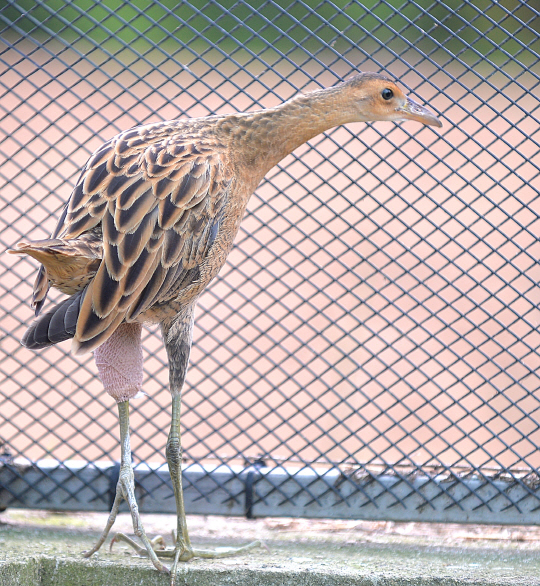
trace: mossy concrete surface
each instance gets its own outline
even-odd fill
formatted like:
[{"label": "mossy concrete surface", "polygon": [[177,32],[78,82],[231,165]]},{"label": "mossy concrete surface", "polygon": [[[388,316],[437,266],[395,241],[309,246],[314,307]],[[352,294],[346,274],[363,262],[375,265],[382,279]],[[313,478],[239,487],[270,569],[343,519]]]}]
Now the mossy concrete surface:
[{"label": "mossy concrete surface", "polygon": [[[257,534],[265,540],[266,546],[240,556],[219,560],[195,560],[181,566],[178,584],[193,586],[250,585],[289,586],[399,586],[411,585],[540,586],[540,531],[502,528],[493,529],[484,535],[478,535],[475,527],[443,526],[439,532],[429,525],[425,531],[416,524],[313,522],[302,520],[266,520],[250,521],[234,519],[191,517],[193,541],[212,547],[236,545],[252,540]],[[97,535],[95,530],[105,516],[39,514],[29,511],[18,511],[10,515],[0,514],[0,586],[94,586],[169,585],[169,578],[157,572],[146,559],[133,555],[126,544],[117,544],[111,553],[106,546],[90,560],[80,554],[90,547]],[[173,520],[162,516],[153,516],[149,523],[149,533],[155,534],[155,526],[174,526]],[[118,526],[124,530],[129,526],[129,518],[125,518]]]}]

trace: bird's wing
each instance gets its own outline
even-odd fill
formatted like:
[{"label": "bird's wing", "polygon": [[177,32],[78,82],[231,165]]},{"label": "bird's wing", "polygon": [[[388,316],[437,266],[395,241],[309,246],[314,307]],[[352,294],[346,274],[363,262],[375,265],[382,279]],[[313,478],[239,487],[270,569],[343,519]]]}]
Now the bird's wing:
[{"label": "bird's wing", "polygon": [[210,137],[180,132],[171,123],[138,128],[118,135],[94,153],[84,169],[53,236],[63,239],[72,239],[101,226],[103,239],[103,259],[81,302],[73,350],[78,353],[90,350],[101,344],[122,321],[130,321],[157,303],[164,303],[178,296],[181,290],[197,280],[199,267],[217,236],[232,179],[223,163],[223,147]]}]

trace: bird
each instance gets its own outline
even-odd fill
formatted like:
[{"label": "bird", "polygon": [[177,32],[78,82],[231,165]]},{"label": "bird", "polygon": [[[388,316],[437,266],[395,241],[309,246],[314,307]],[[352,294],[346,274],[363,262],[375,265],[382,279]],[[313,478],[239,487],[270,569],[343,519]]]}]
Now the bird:
[{"label": "bird", "polygon": [[[36,316],[20,342],[33,351],[70,339],[74,356],[93,351],[100,379],[119,407],[121,462],[115,500],[105,528],[87,557],[96,552],[105,541],[113,525],[122,499],[128,501],[135,533],[142,546],[127,538],[140,552],[148,556],[157,570],[171,573],[171,586],[175,583],[179,563],[198,557],[219,557],[224,553],[195,548],[191,543],[186,522],[182,488],[182,456],[180,423],[181,395],[189,360],[196,302],[227,260],[251,195],[271,168],[302,144],[332,127],[355,122],[412,121],[441,128],[442,124],[435,114],[406,95],[391,78],[379,72],[357,73],[331,87],[300,94],[277,106],[257,111],[144,124],[121,132],[106,142],[89,157],[50,239],[20,242],[8,252],[32,257],[41,263],[34,286],[32,302]],[[172,408],[171,425],[166,446],[166,455],[178,513],[174,548],[160,552],[146,535],[136,503],[129,433],[129,401],[141,392],[143,376],[141,337],[142,324],[160,324],[168,359]],[[50,286],[64,292],[68,297],[42,312]],[[234,555],[260,545],[256,542],[226,552]],[[160,561],[165,557],[173,560],[170,568]]]}]

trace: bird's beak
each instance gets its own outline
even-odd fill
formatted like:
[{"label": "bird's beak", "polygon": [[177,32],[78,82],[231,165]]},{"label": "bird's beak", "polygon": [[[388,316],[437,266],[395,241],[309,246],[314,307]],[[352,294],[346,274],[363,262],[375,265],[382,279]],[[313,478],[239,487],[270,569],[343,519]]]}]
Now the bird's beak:
[{"label": "bird's beak", "polygon": [[422,123],[426,125],[431,125],[439,127],[442,127],[442,122],[428,109],[418,104],[410,98],[407,98],[405,104],[397,110],[402,116],[402,120],[414,120]]}]

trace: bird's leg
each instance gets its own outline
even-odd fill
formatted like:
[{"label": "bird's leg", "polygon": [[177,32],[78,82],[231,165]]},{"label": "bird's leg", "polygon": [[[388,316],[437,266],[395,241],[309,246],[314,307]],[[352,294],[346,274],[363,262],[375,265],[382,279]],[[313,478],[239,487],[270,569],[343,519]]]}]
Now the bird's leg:
[{"label": "bird's leg", "polygon": [[[171,569],[171,585],[174,586],[176,582],[177,567],[179,562],[186,562],[195,557],[204,558],[223,558],[233,556],[262,545],[259,541],[237,548],[229,548],[218,551],[202,549],[192,547],[188,532],[183,495],[182,482],[182,472],[181,468],[182,458],[180,419],[181,405],[181,394],[174,394],[172,400],[172,421],[166,449],[166,454],[174,492],[177,514],[177,528],[175,538],[176,542],[173,549],[158,549],[154,552],[153,547],[145,549],[128,537],[120,533],[116,534],[111,543],[118,541],[123,541],[131,546],[140,555],[146,556],[152,551],[157,557],[172,559],[173,563]],[[158,544],[163,545],[162,538]],[[152,546],[158,545],[151,541]],[[107,537],[105,533],[102,542]]]},{"label": "bird's leg", "polygon": [[[135,496],[134,475],[131,458],[129,426],[129,401],[118,402],[121,446],[121,460],[119,478],[116,489],[115,499],[106,525],[99,539],[92,549],[84,553],[84,557],[89,557],[99,549],[105,541],[116,519],[121,501],[125,499],[129,506],[132,518],[134,533],[143,542],[147,553],[156,569],[162,572],[168,572],[167,567],[163,565],[157,556],[150,541],[146,535],[142,524]],[[113,542],[121,539],[120,534],[113,538]]]},{"label": "bird's leg", "polygon": [[[237,548],[228,548],[220,551],[201,549],[192,547],[188,532],[184,504],[182,484],[182,472],[181,468],[182,458],[180,420],[181,404],[181,394],[174,394],[172,400],[172,423],[167,443],[166,454],[175,497],[177,513],[177,523],[176,542],[174,550],[174,558],[171,570],[171,585],[174,586],[177,572],[178,563],[188,561],[194,557],[205,558],[221,558],[233,556],[262,545],[259,541]],[[158,551],[156,555],[169,557],[169,553]]]},{"label": "bird's leg", "polygon": [[175,551],[175,556],[172,569],[174,577],[177,565],[180,560],[187,561],[194,556],[187,528],[183,495],[182,478],[182,455],[180,421],[181,405],[181,394],[178,393],[172,396],[172,420],[166,448],[166,455],[174,493],[177,513],[177,525]]},{"label": "bird's leg", "polygon": [[193,322],[193,315],[191,310],[168,327],[162,326],[164,339],[168,354],[170,371],[170,388],[172,396],[172,420],[166,448],[166,455],[174,492],[177,514],[177,522],[176,543],[173,552],[156,552],[161,557],[173,557],[173,563],[171,569],[171,586],[175,584],[178,563],[188,561],[194,557],[207,558],[222,558],[238,554],[261,545],[258,541],[239,548],[232,548],[220,551],[206,550],[192,547],[188,532],[185,511],[182,484],[182,454],[180,421],[181,407],[181,393],[188,365],[190,351]]},{"label": "bird's leg", "polygon": [[[155,566],[159,569],[154,560],[158,557],[172,559],[171,576],[171,586],[175,586],[178,563],[187,561],[195,557],[206,558],[222,558],[238,554],[261,545],[258,541],[239,548],[230,548],[218,551],[198,549],[192,547],[189,537],[186,520],[182,486],[182,455],[180,421],[181,401],[181,393],[188,365],[191,345],[193,322],[193,309],[188,307],[172,321],[161,325],[169,362],[170,388],[172,399],[172,422],[166,448],[166,456],[172,482],[177,512],[177,529],[174,548],[165,550],[154,550],[142,531],[140,535],[137,531],[138,526],[142,530],[140,523],[135,527],[135,516],[134,527],[145,546],[146,550],[135,544],[136,551],[141,555],[150,555]],[[120,534],[114,537],[114,541],[121,540],[133,546],[134,542]],[[133,495],[132,501],[126,496],[133,516],[137,506]],[[115,500],[116,510],[121,499],[124,494],[118,492]],[[129,430],[126,424],[127,442],[126,447],[129,451]],[[110,525],[114,522],[115,510],[112,510]],[[127,407],[124,419],[127,423]],[[126,443],[123,434],[122,447]],[[100,543],[106,539],[106,532]],[[109,522],[106,531],[110,529]],[[133,501],[135,508],[130,505]]]}]

